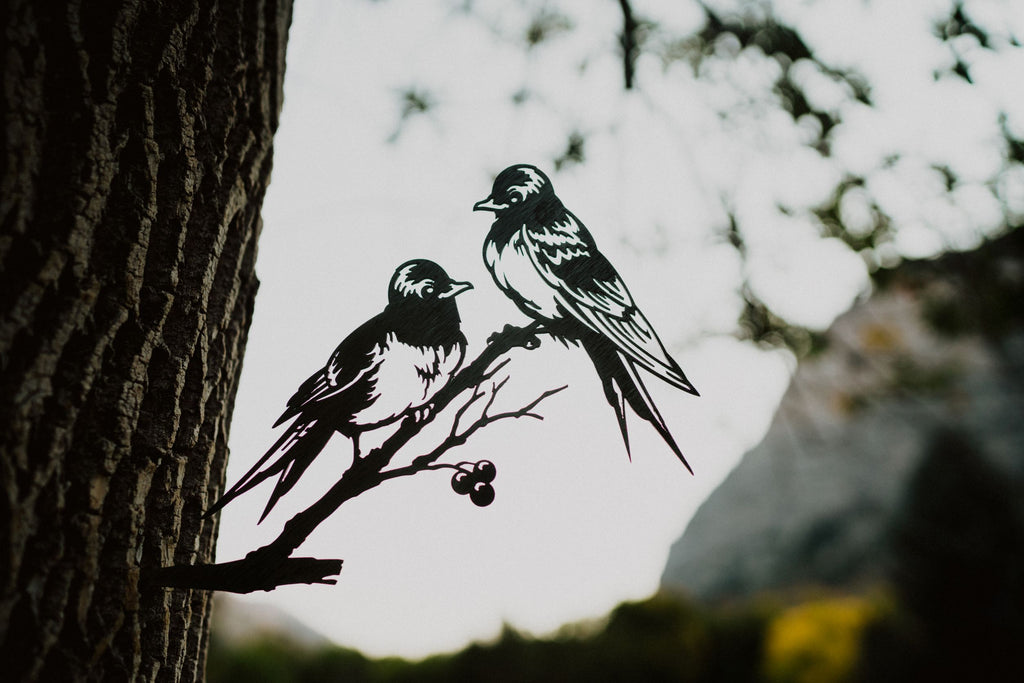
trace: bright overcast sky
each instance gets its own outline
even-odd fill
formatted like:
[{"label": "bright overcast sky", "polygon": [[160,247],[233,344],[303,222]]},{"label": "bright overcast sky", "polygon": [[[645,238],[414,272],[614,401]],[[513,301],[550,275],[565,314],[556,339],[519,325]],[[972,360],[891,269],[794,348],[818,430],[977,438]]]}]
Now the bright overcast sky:
[{"label": "bright overcast sky", "polygon": [[[796,25],[823,60],[860,69],[871,83],[877,109],[852,103],[813,67],[797,72],[811,99],[844,115],[827,160],[800,144],[807,134],[778,108],[764,106],[778,67],[751,55],[723,65],[717,80],[697,80],[684,62],[665,70],[654,56],[639,60],[636,92],[624,92],[616,42],[622,16],[613,1],[554,2],[575,27],[528,51],[520,42],[533,3],[477,2],[473,16],[457,11],[455,1],[297,0],[289,43],[284,112],[276,139],[273,179],[266,199],[257,273],[262,280],[231,431],[230,485],[277,437],[271,426],[300,382],[323,365],[343,336],[384,307],[389,279],[398,263],[428,257],[476,287],[458,300],[473,357],[492,331],[527,321],[493,285],[479,254],[492,215],[471,212],[472,203],[489,195],[492,176],[512,162],[535,163],[550,174],[559,197],[586,224],[702,397],[691,397],[651,378],[649,388],[697,475],[690,476],[647,423],[632,419],[633,462],[628,462],[612,412],[584,352],[546,340],[538,351],[516,351],[498,406],[515,409],[551,387],[570,386],[538,407],[546,419],[499,423],[481,431],[447,461],[491,459],[498,467],[496,502],[483,510],[449,489],[450,470],[391,481],[344,505],[296,554],[346,560],[337,586],[288,587],[245,598],[279,605],[340,643],[378,655],[421,656],[496,635],[503,622],[540,634],[573,620],[600,616],[622,600],[644,598],[656,590],[667,552],[697,507],[764,432],[792,371],[792,356],[732,339],[741,305],[736,289],[744,274],[764,301],[793,322],[823,328],[869,285],[863,261],[837,240],[824,240],[800,211],[784,216],[776,207],[806,208],[826,199],[845,170],[867,175],[871,191],[903,228],[895,248],[907,255],[926,255],[946,246],[969,247],[999,222],[999,208],[983,184],[999,171],[997,108],[1014,112],[1007,125],[1024,139],[1023,59],[978,57],[975,89],[957,79],[933,79],[936,66],[950,66],[949,50],[929,34],[927,17],[948,13],[949,2],[777,1],[777,14]],[[273,539],[290,516],[313,502],[348,466],[352,447],[340,434],[261,526],[255,525],[272,485],[266,484],[230,504],[222,513],[219,560],[235,559]],[[684,34],[700,25],[696,2],[633,2],[636,11]],[[739,217],[750,251],[746,266],[720,237],[728,207]],[[435,107],[400,126],[400,93],[412,87],[431,93]],[[553,164],[574,129],[587,135],[585,163],[554,172]],[[936,184],[932,163],[946,163],[965,180],[953,207]],[[1010,26],[1012,1],[976,4],[1004,18],[994,24],[1024,36],[1023,18]],[[1008,195],[1024,215],[1024,180],[1017,173]],[[842,209],[852,222],[867,209],[854,192]],[[883,160],[897,150],[906,158],[888,169]],[[511,107],[511,95],[528,91],[524,105]]]}]

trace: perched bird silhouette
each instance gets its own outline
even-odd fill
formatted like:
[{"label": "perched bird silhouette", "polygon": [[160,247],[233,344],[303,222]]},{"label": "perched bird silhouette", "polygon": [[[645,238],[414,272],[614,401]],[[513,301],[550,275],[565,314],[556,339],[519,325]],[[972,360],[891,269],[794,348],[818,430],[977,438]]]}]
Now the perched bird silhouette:
[{"label": "perched bird silhouette", "polygon": [[605,396],[614,410],[627,452],[630,453],[625,406],[629,405],[636,414],[651,424],[692,474],[691,470],[639,375],[638,367],[693,395],[700,395],[668,353],[647,319],[637,307],[623,280],[599,249],[586,226],[559,201],[547,176],[534,166],[523,164],[508,167],[496,177],[490,196],[474,205],[474,210],[496,213],[483,247],[483,258],[498,287],[528,316],[543,324],[543,330],[563,340],[578,342],[588,353],[602,382]]},{"label": "perched bird silhouette", "polygon": [[399,266],[390,281],[387,307],[347,336],[335,350],[325,366],[301,384],[274,425],[278,426],[291,419],[295,420],[256,464],[205,513],[207,517],[273,475],[279,478],[259,522],[263,520],[281,497],[289,491],[337,431],[353,440],[354,457],[359,457],[359,434],[393,422],[412,411],[423,408],[461,366],[467,344],[455,300],[457,295],[473,287],[470,283],[453,281],[441,267],[430,260],[412,260]]}]

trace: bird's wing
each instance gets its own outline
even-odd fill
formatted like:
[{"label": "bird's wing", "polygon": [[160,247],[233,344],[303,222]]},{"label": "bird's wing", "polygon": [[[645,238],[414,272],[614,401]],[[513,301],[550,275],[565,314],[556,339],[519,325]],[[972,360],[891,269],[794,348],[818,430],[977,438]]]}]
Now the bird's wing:
[{"label": "bird's wing", "polygon": [[384,357],[385,342],[379,315],[355,330],[339,344],[324,367],[304,381],[288,401],[286,409],[275,423],[276,427],[314,405],[344,392],[378,368]]},{"label": "bird's wing", "polygon": [[697,393],[677,364],[668,354],[650,323],[636,305],[624,282],[607,259],[600,253],[586,229],[573,215],[567,214],[566,223],[542,229],[522,230],[534,268],[555,291],[557,299],[567,311],[587,327],[609,339],[628,357],[657,376],[675,386],[691,393]]}]

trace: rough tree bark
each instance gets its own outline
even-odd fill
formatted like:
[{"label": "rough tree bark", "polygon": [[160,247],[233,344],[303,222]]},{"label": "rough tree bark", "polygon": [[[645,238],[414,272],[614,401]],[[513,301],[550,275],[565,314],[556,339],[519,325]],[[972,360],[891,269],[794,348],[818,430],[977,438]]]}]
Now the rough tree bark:
[{"label": "rough tree bark", "polygon": [[278,121],[291,0],[80,0],[45,2],[8,0],[3,53],[4,166],[0,194],[0,477],[3,493],[0,522],[0,654],[4,680],[197,680],[203,677],[208,629],[209,593],[146,587],[146,571],[154,566],[212,561],[217,522],[199,517],[223,484],[228,427],[257,283],[254,268],[260,206],[270,174],[272,137]]}]

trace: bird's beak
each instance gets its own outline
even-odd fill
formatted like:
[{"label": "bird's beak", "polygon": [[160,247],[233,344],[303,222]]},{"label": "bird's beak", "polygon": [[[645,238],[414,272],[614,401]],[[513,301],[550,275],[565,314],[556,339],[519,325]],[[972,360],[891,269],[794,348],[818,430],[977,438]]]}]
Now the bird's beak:
[{"label": "bird's beak", "polygon": [[473,288],[472,284],[468,282],[457,282],[453,281],[447,290],[438,295],[438,299],[445,299],[454,297],[461,293]]},{"label": "bird's beak", "polygon": [[491,196],[473,205],[473,211],[491,211],[496,212],[508,208],[508,204],[496,204]]}]

